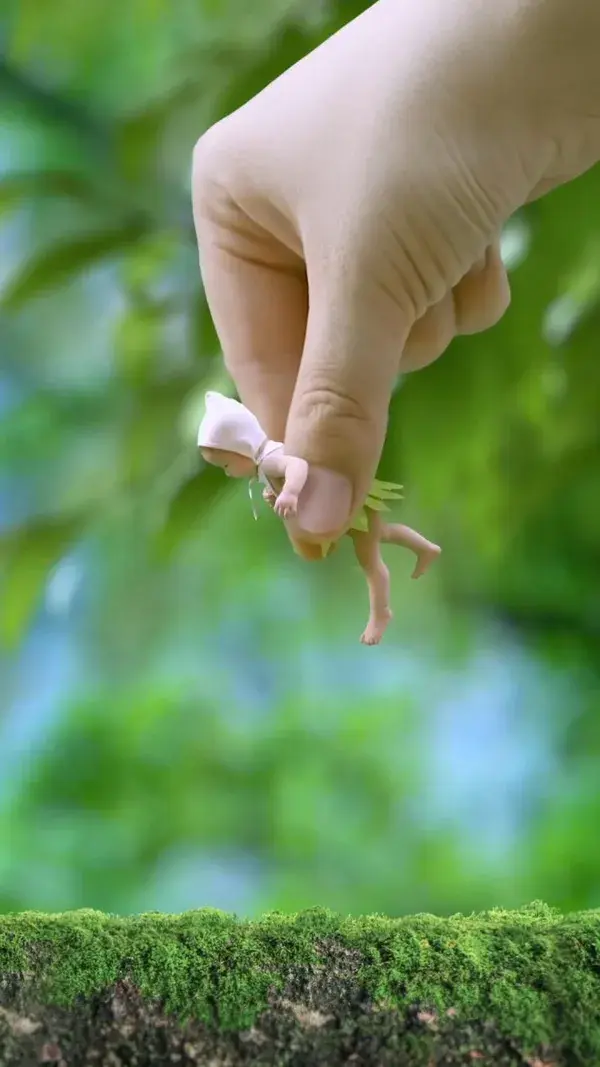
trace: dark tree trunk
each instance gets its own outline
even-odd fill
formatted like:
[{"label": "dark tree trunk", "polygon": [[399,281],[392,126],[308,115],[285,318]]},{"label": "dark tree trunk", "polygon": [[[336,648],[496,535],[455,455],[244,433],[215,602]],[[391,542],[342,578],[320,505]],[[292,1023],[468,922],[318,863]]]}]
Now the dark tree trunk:
[{"label": "dark tree trunk", "polygon": [[449,1067],[465,1063],[489,1067],[593,1067],[600,1064],[600,911],[563,918],[539,904],[518,912],[490,912],[479,916],[342,919],[319,909],[294,916],[271,915],[249,924],[210,910],[173,917],[154,914],[123,920],[85,911],[51,917],[32,914],[0,916],[0,1064],[4,1067],[27,1067],[43,1063],[70,1067],[180,1064],[208,1067],[339,1067]]}]

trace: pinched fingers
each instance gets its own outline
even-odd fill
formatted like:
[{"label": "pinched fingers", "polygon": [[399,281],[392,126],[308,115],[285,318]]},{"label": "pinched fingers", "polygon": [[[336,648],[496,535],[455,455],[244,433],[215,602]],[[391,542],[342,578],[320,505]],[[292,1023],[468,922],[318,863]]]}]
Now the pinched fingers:
[{"label": "pinched fingers", "polygon": [[[250,219],[232,191],[238,180],[234,149],[227,134],[214,127],[198,143],[194,152],[192,180],[194,217],[204,289],[227,367],[242,400],[256,415],[267,433],[275,440],[283,440],[288,413],[297,378],[306,328],[308,295],[304,264],[295,253]],[[307,560],[321,559],[320,546],[306,543],[285,524],[296,553]]]},{"label": "pinched fingers", "polygon": [[307,317],[308,297],[304,264],[298,256],[250,218],[239,202],[239,167],[230,137],[215,126],[197,143],[194,154],[192,180],[194,217],[204,289],[223,353],[225,364],[235,383],[241,399],[253,412],[273,439],[282,440],[300,361]]},{"label": "pinched fingers", "polygon": [[481,332],[495,326],[510,305],[510,287],[498,244],[494,242],[488,249],[482,262],[475,264],[454,288],[446,294],[440,302],[429,308],[423,316],[415,322],[407,341],[400,363],[401,372],[406,373],[424,368],[441,356],[456,336]]},{"label": "pinched fingers", "polygon": [[230,177],[231,147],[212,132],[207,144],[199,141],[194,157],[193,190],[194,216],[206,294],[225,359],[243,402],[255,413],[271,438],[285,441],[287,454],[304,458],[310,465],[307,483],[300,496],[297,515],[285,514],[286,527],[296,551],[305,558],[321,558],[320,541],[333,541],[342,534],[365,497],[376,470],[385,437],[390,396],[399,370],[418,369],[440,356],[455,335],[485,329],[500,317],[509,301],[508,284],[496,244],[490,247],[483,263],[471,269],[416,321],[415,303],[403,289],[401,274],[393,264],[391,285],[372,263],[380,241],[372,241],[363,263],[351,241],[323,254],[323,234],[319,234],[307,267],[295,250],[256,222],[239,202],[239,171]]},{"label": "pinched fingers", "polygon": [[285,441],[287,454],[300,456],[309,462],[309,477],[300,498],[297,518],[298,535],[307,541],[333,541],[347,529],[353,515],[364,499],[375,474],[386,434],[389,402],[398,371],[401,352],[413,320],[409,311],[384,289],[371,282],[367,274],[360,281],[353,268],[349,275],[341,271],[311,282],[311,302],[304,350],[290,411]]}]

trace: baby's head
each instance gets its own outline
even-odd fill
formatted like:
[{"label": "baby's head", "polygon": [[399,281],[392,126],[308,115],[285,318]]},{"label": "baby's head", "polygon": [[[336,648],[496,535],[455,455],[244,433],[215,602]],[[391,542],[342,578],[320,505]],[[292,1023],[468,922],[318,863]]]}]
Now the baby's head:
[{"label": "baby's head", "polygon": [[206,413],[199,427],[197,443],[202,455],[206,462],[222,468],[229,477],[246,478],[255,476],[261,450],[268,439],[255,416],[240,402],[215,392],[207,392],[206,397]]},{"label": "baby's head", "polygon": [[206,462],[212,465],[222,468],[227,476],[235,478],[249,478],[256,474],[256,466],[252,459],[239,453],[231,451],[209,447],[200,449],[201,454]]}]

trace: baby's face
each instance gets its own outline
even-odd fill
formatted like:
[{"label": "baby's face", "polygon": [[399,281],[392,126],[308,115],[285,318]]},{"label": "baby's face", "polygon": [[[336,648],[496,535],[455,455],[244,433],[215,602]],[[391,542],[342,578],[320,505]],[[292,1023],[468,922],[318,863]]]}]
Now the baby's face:
[{"label": "baby's face", "polygon": [[237,453],[218,449],[208,448],[201,448],[201,453],[206,462],[219,467],[223,469],[227,476],[237,478],[250,478],[256,473],[256,467],[252,460]]}]

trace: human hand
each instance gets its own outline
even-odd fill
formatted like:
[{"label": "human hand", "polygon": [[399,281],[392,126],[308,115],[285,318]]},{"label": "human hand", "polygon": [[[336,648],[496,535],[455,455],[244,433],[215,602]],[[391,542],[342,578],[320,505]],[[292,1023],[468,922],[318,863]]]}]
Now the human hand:
[{"label": "human hand", "polygon": [[277,498],[274,505],[274,509],[277,515],[282,518],[287,520],[296,517],[298,506],[298,496],[284,488]]},{"label": "human hand", "polygon": [[196,145],[193,170],[194,213],[205,289],[226,362],[243,402],[254,411],[272,439],[285,441],[285,453],[304,458],[311,466],[296,520],[286,525],[303,555],[322,555],[313,542],[338,538],[363,500],[375,473],[385,437],[389,401],[398,372],[423,367],[443,353],[454,336],[487,329],[501,317],[509,303],[509,286],[497,247],[500,228],[516,209],[587,169],[600,158],[600,5],[597,0],[498,0],[494,4],[471,0],[380,0],[244,106],[208,131]]}]

